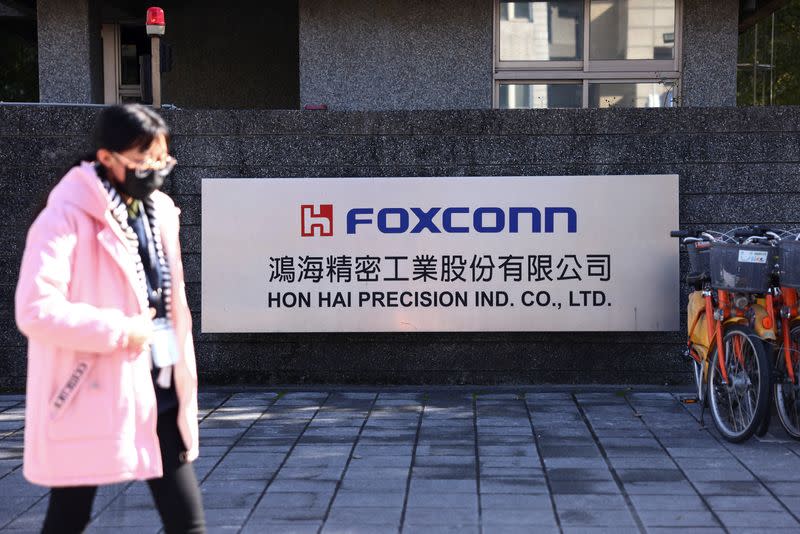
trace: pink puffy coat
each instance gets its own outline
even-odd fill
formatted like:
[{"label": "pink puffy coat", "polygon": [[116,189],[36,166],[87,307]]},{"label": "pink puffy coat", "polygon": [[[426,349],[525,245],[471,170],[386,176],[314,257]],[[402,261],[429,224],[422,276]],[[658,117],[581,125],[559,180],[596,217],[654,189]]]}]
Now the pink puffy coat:
[{"label": "pink puffy coat", "polygon": [[[140,353],[125,349],[129,318],[147,311],[147,301],[137,293],[135,264],[125,246],[125,238],[108,209],[107,194],[90,163],[71,169],[49,195],[47,206],[29,229],[16,294],[16,322],[29,341],[25,425],[24,476],[31,482],[47,486],[95,485],[163,476],[159,444],[156,432],[157,410],[148,350]],[[194,460],[198,456],[197,374],[179,245],[179,211],[168,196],[157,191],[153,196],[161,227],[162,241],[171,270],[173,285],[172,315],[182,357],[173,370],[179,404],[178,428],[188,449],[187,460]]]}]

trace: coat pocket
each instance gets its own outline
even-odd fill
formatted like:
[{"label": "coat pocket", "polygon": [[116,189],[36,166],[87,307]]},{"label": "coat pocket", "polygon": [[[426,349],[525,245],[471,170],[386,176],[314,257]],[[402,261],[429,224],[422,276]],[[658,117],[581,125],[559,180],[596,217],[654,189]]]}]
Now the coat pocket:
[{"label": "coat pocket", "polygon": [[50,400],[48,407],[49,414],[48,435],[53,440],[66,440],[90,438],[107,438],[113,434],[113,406],[115,405],[114,388],[108,361],[104,361],[94,355],[82,358],[78,358],[69,375],[65,377]]}]

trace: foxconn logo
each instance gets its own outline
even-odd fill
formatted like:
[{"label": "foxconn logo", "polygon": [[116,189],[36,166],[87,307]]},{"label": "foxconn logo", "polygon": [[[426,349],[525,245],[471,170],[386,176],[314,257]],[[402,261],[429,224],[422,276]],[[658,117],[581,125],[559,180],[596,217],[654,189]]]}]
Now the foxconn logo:
[{"label": "foxconn logo", "polygon": [[301,237],[326,236],[333,236],[333,204],[321,204],[317,206],[311,204],[301,205]]}]

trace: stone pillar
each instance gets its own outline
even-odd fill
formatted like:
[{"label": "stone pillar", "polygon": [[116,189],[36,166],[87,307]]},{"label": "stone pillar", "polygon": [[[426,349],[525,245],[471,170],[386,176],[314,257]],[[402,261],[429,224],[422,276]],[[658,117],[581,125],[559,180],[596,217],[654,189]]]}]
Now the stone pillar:
[{"label": "stone pillar", "polygon": [[722,106],[736,106],[736,68],[738,52],[738,18],[739,0],[683,0],[683,53],[681,106],[697,106],[701,107]]},{"label": "stone pillar", "polygon": [[37,0],[38,52],[40,101],[55,103],[102,103],[102,68],[99,7],[95,0]]}]

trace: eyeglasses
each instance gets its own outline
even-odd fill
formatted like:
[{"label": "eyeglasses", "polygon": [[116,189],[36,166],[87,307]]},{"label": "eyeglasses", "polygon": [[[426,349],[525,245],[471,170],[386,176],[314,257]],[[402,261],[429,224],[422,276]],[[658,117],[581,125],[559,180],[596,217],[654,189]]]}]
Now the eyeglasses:
[{"label": "eyeglasses", "polygon": [[116,152],[111,153],[116,157],[127,167],[134,170],[134,173],[137,178],[146,178],[152,170],[162,176],[166,176],[173,170],[177,163],[177,159],[169,155],[162,159],[157,160],[147,159],[142,162],[133,162],[128,158]]}]

